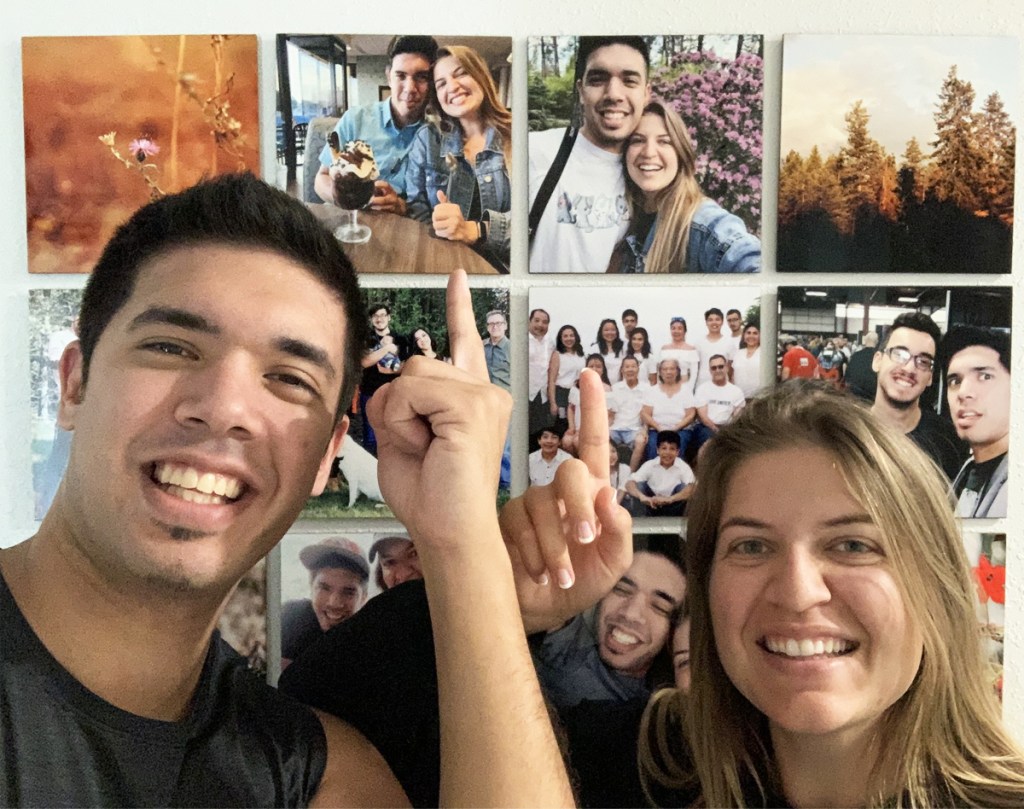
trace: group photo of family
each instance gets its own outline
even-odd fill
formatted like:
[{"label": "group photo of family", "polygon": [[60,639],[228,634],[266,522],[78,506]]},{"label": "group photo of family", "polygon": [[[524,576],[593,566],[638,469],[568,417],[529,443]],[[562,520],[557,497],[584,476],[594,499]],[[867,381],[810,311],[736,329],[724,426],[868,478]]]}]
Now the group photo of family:
[{"label": "group photo of family", "polygon": [[609,460],[610,478],[620,498],[636,516],[681,516],[696,481],[701,447],[722,426],[727,425],[764,383],[760,336],[760,300],[757,288],[731,287],[726,290],[699,288],[606,287],[570,290],[534,287],[530,292],[528,329],[529,355],[529,477],[531,485],[549,484],[561,462],[578,454],[580,410],[579,376],[584,367],[596,371],[605,389],[610,428]]},{"label": "group photo of family", "polygon": [[278,185],[303,201],[338,236],[361,273],[447,273],[459,266],[472,273],[509,273],[512,224],[511,39],[507,37],[342,35],[283,35],[278,35]]}]

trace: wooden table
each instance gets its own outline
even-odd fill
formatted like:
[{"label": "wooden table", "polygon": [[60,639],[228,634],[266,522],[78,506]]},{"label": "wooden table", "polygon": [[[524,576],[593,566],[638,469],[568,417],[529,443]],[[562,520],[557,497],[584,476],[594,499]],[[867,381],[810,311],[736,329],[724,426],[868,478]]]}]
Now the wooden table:
[{"label": "wooden table", "polygon": [[[468,274],[494,274],[498,272],[492,264],[466,244],[435,237],[429,224],[394,214],[367,210],[358,212],[358,221],[372,229],[372,237],[365,244],[342,244],[343,248],[359,274],[380,273],[436,273],[445,274],[462,267]],[[307,203],[307,207],[332,231],[346,221],[348,213],[334,205]]]}]

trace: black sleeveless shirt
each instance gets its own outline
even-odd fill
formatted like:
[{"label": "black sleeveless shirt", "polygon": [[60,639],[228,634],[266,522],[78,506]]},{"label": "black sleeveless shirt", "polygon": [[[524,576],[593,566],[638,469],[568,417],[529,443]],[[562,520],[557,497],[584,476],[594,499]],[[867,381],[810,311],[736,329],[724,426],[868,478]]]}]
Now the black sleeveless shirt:
[{"label": "black sleeveless shirt", "polygon": [[300,806],[309,803],[321,780],[326,762],[326,742],[321,723],[309,709],[271,688],[245,667],[245,662],[215,633],[188,717],[176,723],[140,717],[117,708],[89,691],[62,667],[31,629],[0,575],[0,806]]}]

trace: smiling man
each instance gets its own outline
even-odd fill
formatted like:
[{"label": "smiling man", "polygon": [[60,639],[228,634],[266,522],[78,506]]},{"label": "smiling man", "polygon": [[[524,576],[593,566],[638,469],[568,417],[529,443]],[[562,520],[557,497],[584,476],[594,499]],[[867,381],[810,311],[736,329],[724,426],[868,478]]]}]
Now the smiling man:
[{"label": "smiling man", "polygon": [[[0,658],[0,805],[405,806],[407,799],[378,751],[349,725],[301,706],[260,682],[214,633],[221,606],[241,575],[277,543],[311,495],[321,492],[348,424],[343,414],[357,380],[365,321],[354,271],[337,242],[300,203],[249,175],[227,175],[146,205],[119,229],[104,251],[84,291],[79,334],[61,356],[59,422],[73,433],[68,468],[50,509],[34,537],[0,552]],[[380,490],[417,545],[435,627],[441,734],[441,800],[449,804],[572,805],[572,798],[531,666],[509,559],[494,510],[498,464],[512,405],[509,395],[489,383],[464,272],[452,272],[447,307],[452,365],[417,357],[369,403],[369,417],[378,428]],[[600,526],[593,511],[574,512],[574,519]],[[562,503],[552,498],[544,514],[557,515]],[[628,525],[619,524],[614,536],[628,536]],[[461,492],[457,509],[446,495]]]},{"label": "smiling man", "polygon": [[665,555],[649,551],[637,551],[629,569],[598,605],[594,628],[583,615],[535,640],[533,648],[534,661],[544,690],[550,701],[558,708],[570,707],[585,700],[625,702],[634,698],[650,696],[650,687],[645,678],[656,655],[664,649],[669,635],[672,614],[682,602],[686,587],[685,577],[679,564]]},{"label": "smiling man", "polygon": [[909,437],[939,465],[949,480],[954,478],[962,465],[966,451],[947,416],[940,416],[932,408],[921,407],[920,398],[932,384],[938,346],[941,336],[939,328],[929,316],[919,312],[903,313],[896,318],[886,339],[873,356],[872,367],[877,379],[875,398],[871,409],[876,418],[898,429]]},{"label": "smiling man", "polygon": [[310,598],[288,601],[282,606],[281,623],[282,649],[282,667],[286,666],[321,635],[356,613],[366,601],[369,575],[369,564],[357,545],[350,539],[343,537],[329,537],[319,542],[305,547],[299,552],[299,560],[310,573]]},{"label": "smiling man", "polygon": [[635,129],[650,96],[648,47],[642,37],[580,37],[577,62],[583,66],[576,87],[583,122],[564,163],[556,162],[566,131],[560,128],[529,134],[529,185],[532,206],[549,172],[557,171],[557,179],[536,227],[530,254],[530,272],[606,272],[613,249],[626,232],[628,218],[621,153],[622,145]]},{"label": "smiling man", "polygon": [[946,373],[947,401],[957,435],[970,446],[971,455],[953,481],[954,491],[958,498],[958,510],[961,517],[1005,517],[1008,503],[1008,467],[1010,390],[1010,342],[1008,334],[988,329],[963,326],[952,329],[943,340],[941,350]]},{"label": "smiling man", "polygon": [[[406,213],[405,178],[409,151],[422,124],[429,95],[431,67],[436,58],[438,45],[432,36],[395,36],[387,48],[388,65],[385,74],[390,94],[389,98],[372,104],[348,109],[335,127],[341,145],[357,139],[367,142],[371,147],[380,173],[370,205],[372,209],[402,214]],[[325,146],[320,155],[321,166],[314,182],[316,192],[325,202],[334,203],[334,177],[341,170],[332,166],[332,156],[329,146]]]}]

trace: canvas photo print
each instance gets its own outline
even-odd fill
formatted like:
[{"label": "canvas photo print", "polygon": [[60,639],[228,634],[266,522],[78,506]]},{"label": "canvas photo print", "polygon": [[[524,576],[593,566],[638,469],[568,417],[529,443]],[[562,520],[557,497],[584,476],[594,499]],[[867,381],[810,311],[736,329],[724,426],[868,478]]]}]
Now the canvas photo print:
[{"label": "canvas photo print", "polygon": [[281,540],[281,594],[282,670],[328,630],[348,619],[362,608],[368,600],[387,590],[409,581],[422,579],[423,575],[415,545],[403,528],[389,531],[347,531],[323,534],[291,532]]},{"label": "canvas photo print", "polygon": [[1006,37],[839,36],[786,35],[784,51],[778,218],[778,271],[787,272],[1008,273],[1011,267],[1016,127],[1021,115],[1017,41]]},{"label": "canvas photo print", "polygon": [[1006,534],[1000,534],[965,531],[963,535],[964,546],[976,588],[976,609],[985,657],[989,664],[990,684],[1001,699],[1003,690],[1003,654],[1005,639],[1006,543]]},{"label": "canvas photo print", "polygon": [[[352,517],[394,518],[384,500],[377,481],[377,441],[372,426],[365,416],[366,404],[378,390],[402,374],[403,364],[412,356],[422,356],[442,362],[450,362],[444,288],[374,288],[362,287],[368,317],[362,375],[355,395],[347,410],[350,426],[341,446],[324,494],[309,500],[302,514],[303,518],[332,519]],[[511,386],[511,353],[508,325],[509,290],[505,288],[471,289],[474,310],[491,382],[509,390]],[[499,504],[508,498],[511,481],[511,449],[507,442],[500,472]]]},{"label": "canvas photo print", "polygon": [[256,36],[218,35],[66,37],[24,37],[22,41],[27,228],[29,272],[37,273],[89,273],[116,227],[148,201],[187,188],[206,176],[243,170],[259,173],[259,122]]},{"label": "canvas photo print", "polygon": [[584,367],[596,370],[605,386],[610,433],[608,474],[622,501],[637,517],[681,516],[700,473],[701,446],[740,411],[747,400],[767,383],[761,346],[759,289],[752,287],[648,287],[532,288],[527,333],[529,356],[527,403],[529,418],[529,475],[531,484],[549,484],[561,462],[578,455],[581,412],[578,379]]},{"label": "canvas photo print", "polygon": [[778,379],[822,379],[865,400],[877,417],[905,433],[939,466],[957,498],[959,515],[964,518],[1005,517],[1008,499],[1011,358],[1010,354],[1011,290],[1007,287],[780,287],[778,294]]},{"label": "canvas photo print", "polygon": [[471,273],[508,273],[512,227],[511,195],[511,38],[505,37],[424,35],[316,35],[278,34],[277,184],[302,200],[336,234],[359,273],[448,273],[460,267]]},{"label": "canvas photo print", "polygon": [[537,36],[528,41],[530,271],[537,273],[757,273],[761,266],[760,234],[763,97],[763,37],[756,35],[692,35],[611,37]]}]

